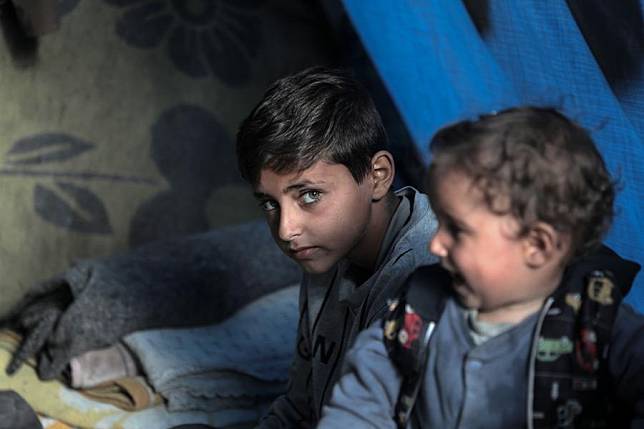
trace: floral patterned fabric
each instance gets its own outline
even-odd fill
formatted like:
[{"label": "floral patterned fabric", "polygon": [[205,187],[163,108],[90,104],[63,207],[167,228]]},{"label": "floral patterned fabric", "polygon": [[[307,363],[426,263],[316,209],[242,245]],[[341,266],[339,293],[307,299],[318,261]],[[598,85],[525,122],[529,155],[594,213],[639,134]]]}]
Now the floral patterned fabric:
[{"label": "floral patterned fabric", "polygon": [[60,29],[37,40],[21,35],[12,2],[1,2],[5,43],[0,45],[0,88],[5,102],[0,105],[0,187],[2,196],[0,246],[3,298],[0,302],[0,316],[6,312],[32,284],[64,271],[74,260],[106,256],[161,238],[186,235],[254,219],[261,215],[253,197],[237,173],[233,142],[237,127],[273,80],[311,65],[328,63],[332,56],[320,16],[312,3],[281,0],[105,0],[97,1],[59,0]]}]

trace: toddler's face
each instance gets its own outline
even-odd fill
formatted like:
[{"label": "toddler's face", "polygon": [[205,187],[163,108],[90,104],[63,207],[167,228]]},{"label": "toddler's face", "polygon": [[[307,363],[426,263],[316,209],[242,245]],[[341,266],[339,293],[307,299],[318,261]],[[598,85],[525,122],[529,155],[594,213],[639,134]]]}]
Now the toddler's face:
[{"label": "toddler's face", "polygon": [[508,310],[525,308],[529,315],[541,306],[545,295],[543,286],[538,284],[534,274],[524,259],[526,240],[518,237],[519,223],[510,215],[498,215],[490,211],[482,199],[481,191],[472,186],[472,181],[463,174],[451,171],[437,181],[432,206],[439,220],[439,228],[429,245],[430,251],[440,257],[442,265],[452,273],[454,289],[464,307],[479,310],[479,318],[499,322],[510,322],[506,319]]},{"label": "toddler's face", "polygon": [[338,261],[359,248],[370,220],[372,195],[367,179],[358,185],[346,166],[321,160],[302,172],[278,174],[269,169],[262,169],[255,195],[263,209],[275,240],[285,254],[295,260],[305,271],[313,273],[323,273],[333,267]]}]

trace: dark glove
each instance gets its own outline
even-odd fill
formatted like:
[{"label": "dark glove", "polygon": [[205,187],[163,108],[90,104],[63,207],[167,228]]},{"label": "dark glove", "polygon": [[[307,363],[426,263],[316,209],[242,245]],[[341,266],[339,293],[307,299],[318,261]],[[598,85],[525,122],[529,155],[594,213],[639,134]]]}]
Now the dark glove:
[{"label": "dark glove", "polygon": [[71,291],[62,276],[40,283],[31,289],[14,311],[14,316],[10,318],[10,327],[14,330],[23,335],[23,339],[14,353],[6,371],[10,375],[16,372],[24,362],[41,351],[54,329],[59,318],[70,303],[72,299]]},{"label": "dark glove", "polygon": [[19,330],[24,337],[7,370],[14,371],[26,358],[37,356],[39,377],[46,380],[58,377],[72,358],[85,352],[111,346],[130,332],[148,329],[195,326],[219,322],[243,306],[266,294],[299,282],[302,273],[295,263],[282,254],[275,244],[264,221],[228,227],[189,237],[153,243],[125,254],[105,259],[81,261],[58,278],[37,286],[15,319]]}]

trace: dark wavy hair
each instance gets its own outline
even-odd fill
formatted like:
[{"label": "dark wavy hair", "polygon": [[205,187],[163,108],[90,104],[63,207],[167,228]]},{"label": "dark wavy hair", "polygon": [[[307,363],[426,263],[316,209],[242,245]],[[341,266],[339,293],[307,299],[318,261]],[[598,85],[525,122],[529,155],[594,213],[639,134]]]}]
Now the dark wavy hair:
[{"label": "dark wavy hair", "polygon": [[588,132],[552,108],[522,107],[505,110],[495,114],[482,116],[476,121],[466,120],[439,130],[430,143],[432,158],[427,178],[427,187],[431,199],[439,179],[449,171],[463,172],[482,193],[488,209],[498,214],[511,214],[521,223],[520,235],[525,235],[536,222],[542,221],[571,236],[571,256],[580,256],[597,246],[611,225],[614,213],[615,185],[598,150]]},{"label": "dark wavy hair", "polygon": [[322,159],[345,165],[359,184],[371,169],[371,158],[378,150],[387,150],[387,137],[379,114],[369,94],[359,83],[343,71],[319,67],[314,67],[276,81],[267,91],[259,103],[242,123],[238,131],[236,148],[240,173],[251,185],[256,186],[262,169],[267,168],[277,173],[287,173],[304,170]]}]

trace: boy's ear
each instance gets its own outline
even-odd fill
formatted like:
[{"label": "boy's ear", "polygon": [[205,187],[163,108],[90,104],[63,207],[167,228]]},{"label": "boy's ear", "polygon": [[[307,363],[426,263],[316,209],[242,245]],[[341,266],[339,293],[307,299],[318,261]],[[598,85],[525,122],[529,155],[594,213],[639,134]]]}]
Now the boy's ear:
[{"label": "boy's ear", "polygon": [[563,256],[565,253],[564,245],[561,234],[554,229],[551,225],[543,222],[538,222],[532,226],[527,234],[524,238],[524,257],[528,266],[532,268],[538,268],[546,264],[556,258]]},{"label": "boy's ear", "polygon": [[387,195],[392,185],[395,174],[395,166],[393,158],[390,152],[382,150],[373,155],[371,162],[371,170],[370,174],[373,182],[373,200],[378,201]]}]

